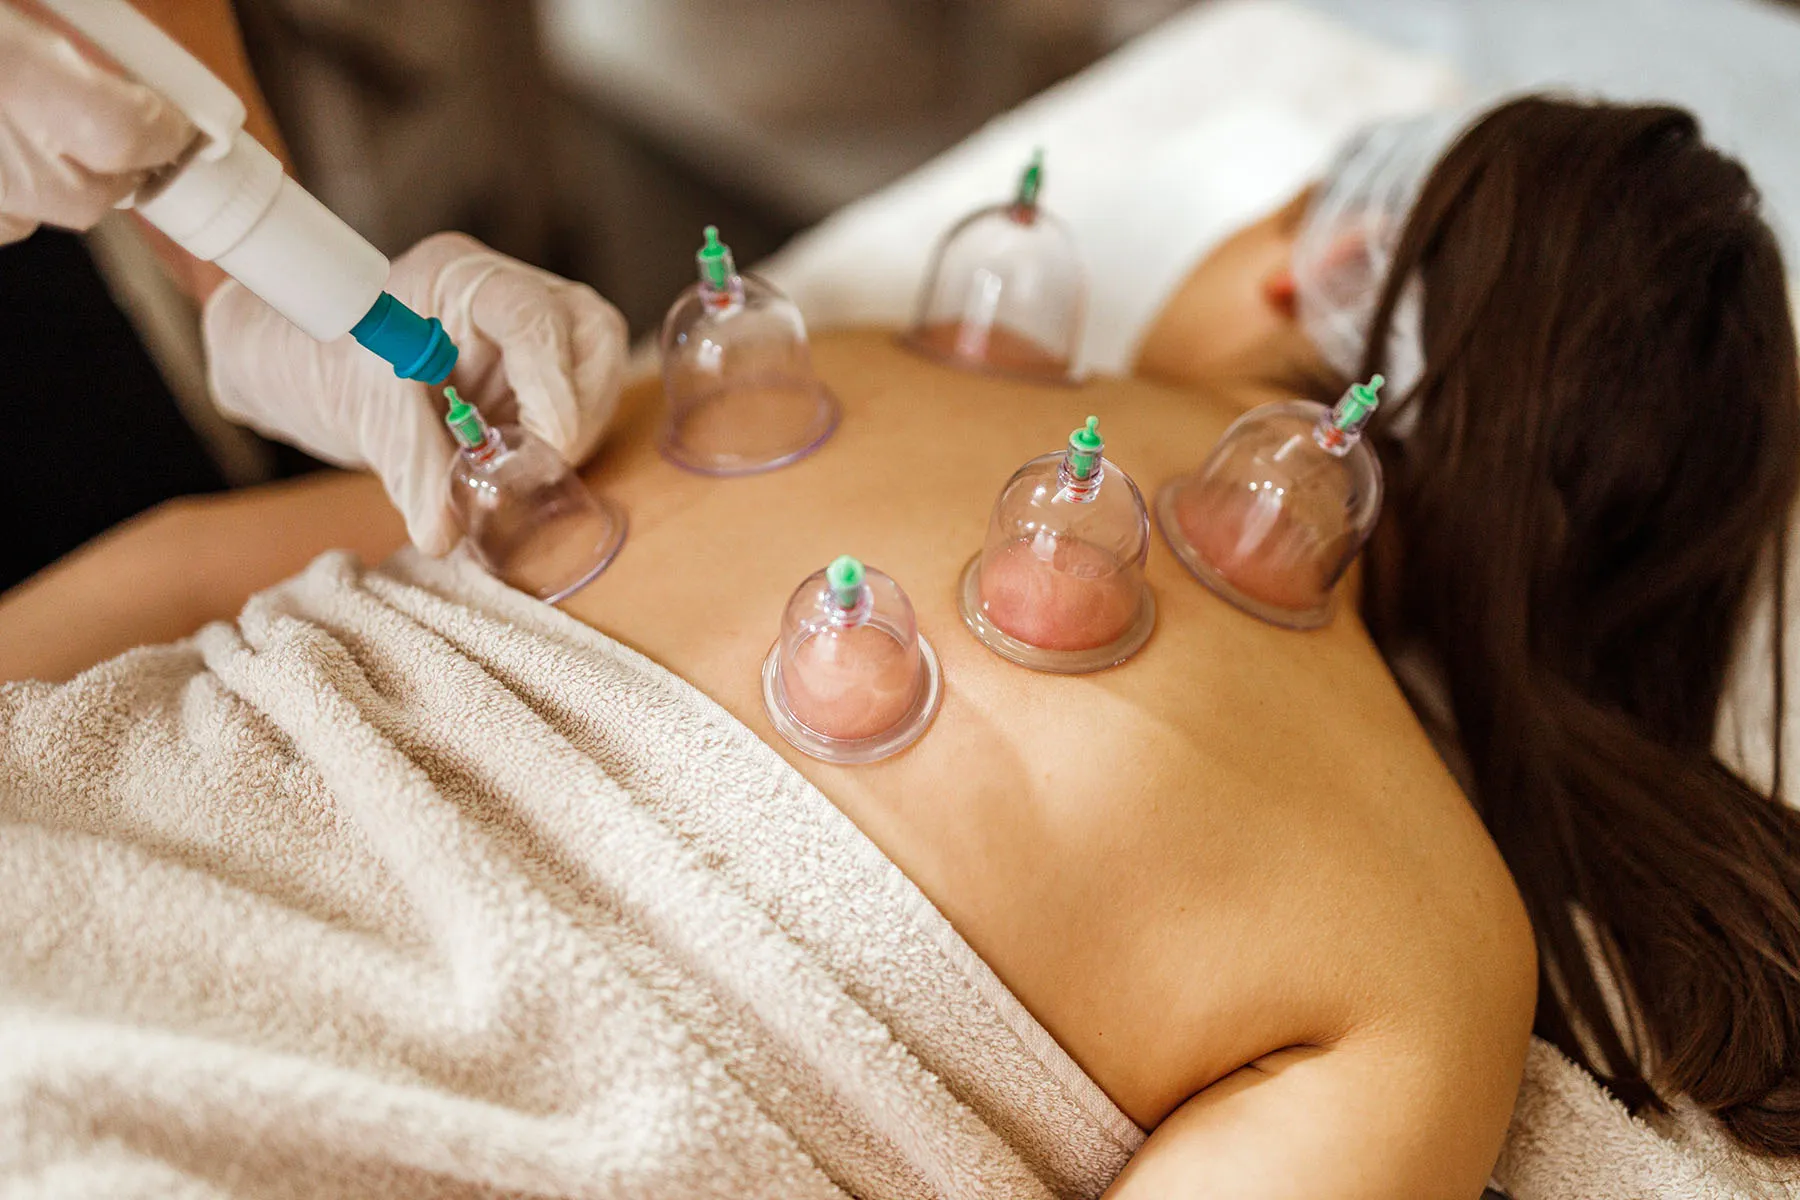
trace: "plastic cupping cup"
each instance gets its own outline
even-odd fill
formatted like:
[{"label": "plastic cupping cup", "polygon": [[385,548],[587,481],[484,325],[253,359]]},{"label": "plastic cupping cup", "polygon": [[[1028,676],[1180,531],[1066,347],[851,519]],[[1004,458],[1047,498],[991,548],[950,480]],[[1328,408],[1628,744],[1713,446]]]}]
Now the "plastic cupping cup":
[{"label": "plastic cupping cup", "polygon": [[765,660],[762,677],[765,708],[778,733],[803,752],[826,761],[849,764],[872,762],[900,751],[918,738],[934,718],[943,692],[938,662],[932,647],[919,632],[910,600],[891,577],[846,555],[804,579],[784,608],[779,638]]},{"label": "plastic cupping cup", "polygon": [[1336,585],[1367,540],[1380,512],[1383,483],[1379,461],[1360,433],[1377,406],[1383,379],[1377,374],[1367,385],[1352,385],[1332,409],[1307,399],[1273,403],[1252,409],[1229,427],[1202,467],[1163,486],[1157,500],[1158,525],[1179,559],[1198,580],[1242,610],[1287,629],[1309,629],[1325,624],[1331,617]]},{"label": "plastic cupping cup", "polygon": [[1029,460],[1008,480],[995,502],[984,547],[965,567],[959,590],[961,612],[970,632],[997,654],[1023,666],[1050,672],[1081,673],[1118,665],[1142,647],[1154,628],[1155,602],[1143,575],[1149,536],[1148,516],[1138,487],[1122,469],[1104,456],[1097,418],[1071,434],[1067,448]]},{"label": "plastic cupping cup", "polygon": [[700,279],[682,293],[665,318],[660,341],[667,414],[661,437],[661,452],[678,466],[704,474],[735,475],[771,470],[795,462],[823,445],[837,426],[840,411],[834,397],[815,375],[803,319],[796,306],[774,287],[752,275],[740,274],[714,227],[706,227],[704,245],[697,255]]}]

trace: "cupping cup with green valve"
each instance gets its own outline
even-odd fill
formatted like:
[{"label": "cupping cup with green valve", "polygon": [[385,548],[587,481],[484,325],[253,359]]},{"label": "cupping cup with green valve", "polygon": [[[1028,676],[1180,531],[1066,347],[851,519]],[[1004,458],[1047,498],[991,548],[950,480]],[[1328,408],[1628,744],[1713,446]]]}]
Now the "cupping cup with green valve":
[{"label": "cupping cup with green valve", "polygon": [[1011,202],[981,209],[952,227],[937,247],[918,302],[915,319],[903,342],[918,352],[956,366],[1041,381],[1068,380],[1080,347],[1087,296],[1086,272],[1070,229],[1040,205],[1044,165],[1040,150],[1025,169]]},{"label": "cupping cup with green valve", "polygon": [[911,602],[893,578],[846,555],[802,581],[784,608],[779,638],[763,664],[763,693],[766,710],[777,731],[798,749],[820,760],[847,764],[868,763],[895,753],[917,740],[935,716],[943,692],[937,657],[918,629]]},{"label": "cupping cup with green valve", "polygon": [[719,241],[717,228],[709,226],[696,257],[700,279],[681,294],[666,316],[660,341],[667,413],[661,439],[663,455],[680,467],[710,475],[737,475],[772,470],[801,459],[824,444],[839,422],[839,404],[814,373],[804,321],[797,307],[775,287],[753,275],[739,273],[729,248]]},{"label": "cupping cup with green valve", "polygon": [[445,419],[460,449],[452,464],[449,483],[451,503],[474,556],[489,572],[510,585],[549,602],[558,602],[593,580],[610,564],[626,538],[627,520],[624,510],[611,500],[596,499],[550,444],[518,426],[491,426],[451,388],[444,389],[452,405]]},{"label": "cupping cup with green valve", "polygon": [[966,566],[958,593],[962,614],[970,631],[996,654],[1029,668],[1057,673],[1083,673],[1118,665],[1142,647],[1153,629],[1156,605],[1143,575],[1149,537],[1148,515],[1138,487],[1118,465],[1105,457],[1096,417],[1069,436],[1066,448],[1027,461],[1007,482],[996,500],[983,550]]},{"label": "cupping cup with green valve", "polygon": [[1251,410],[1229,427],[1201,469],[1167,483],[1157,498],[1158,523],[1172,550],[1197,579],[1239,608],[1272,623],[1294,629],[1314,628],[1330,620],[1335,587],[1368,538],[1379,514],[1382,494],[1382,468],[1361,433],[1379,404],[1380,376],[1350,387],[1332,409],[1309,399],[1270,403]]}]

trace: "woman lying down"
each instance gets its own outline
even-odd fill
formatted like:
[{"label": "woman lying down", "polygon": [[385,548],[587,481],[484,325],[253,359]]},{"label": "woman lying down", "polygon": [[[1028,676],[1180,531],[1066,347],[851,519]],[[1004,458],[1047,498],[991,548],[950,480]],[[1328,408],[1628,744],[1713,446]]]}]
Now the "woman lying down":
[{"label": "woman lying down", "polygon": [[[845,408],[835,440],[791,469],[725,482],[679,473],[655,454],[656,394],[630,391],[590,481],[631,510],[632,537],[605,575],[554,610],[452,559],[404,553],[373,571],[337,552],[276,583],[320,547],[398,540],[377,487],[353,476],[182,507],[127,528],[9,597],[0,612],[7,661],[57,664],[117,588],[135,597],[137,631],[264,588],[233,621],[110,659],[65,684],[17,683],[0,693],[3,1162],[19,1194],[772,1196],[1477,1197],[1496,1164],[1534,1027],[1640,1110],[1691,1100],[1752,1155],[1800,1155],[1800,824],[1709,756],[1715,709],[1752,577],[1797,491],[1800,383],[1780,260],[1749,181],[1677,111],[1525,101],[1498,110],[1420,158],[1417,133],[1365,139],[1310,196],[1228,241],[1197,268],[1143,343],[1143,378],[1094,380],[1076,393],[945,371],[872,332],[819,338],[816,363]],[[1390,492],[1354,604],[1316,635],[1278,632],[1217,601],[1158,545],[1147,564],[1159,621],[1147,648],[1117,670],[1066,678],[1011,667],[961,630],[952,591],[1006,473],[1095,412],[1117,461],[1149,487],[1193,466],[1237,412],[1299,389],[1331,398],[1349,374],[1407,366],[1413,386],[1374,426]],[[905,582],[949,681],[941,715],[915,747],[877,766],[838,768],[794,754],[763,715],[758,671],[794,582],[848,547]],[[1419,159],[1349,350],[1309,319],[1308,222],[1345,187],[1400,178]],[[1443,755],[1394,682],[1402,662]],[[24,644],[46,611],[73,632]],[[212,563],[261,574],[213,589]]]}]

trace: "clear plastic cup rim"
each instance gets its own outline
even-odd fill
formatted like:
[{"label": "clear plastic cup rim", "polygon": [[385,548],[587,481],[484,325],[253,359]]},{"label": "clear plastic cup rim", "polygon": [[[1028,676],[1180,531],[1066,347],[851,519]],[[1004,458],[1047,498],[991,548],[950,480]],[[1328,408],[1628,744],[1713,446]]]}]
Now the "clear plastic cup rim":
[{"label": "clear plastic cup rim", "polygon": [[802,460],[823,446],[839,428],[842,416],[841,404],[827,386],[816,384],[815,393],[825,414],[825,420],[820,430],[807,441],[767,459],[737,460],[720,460],[688,454],[676,434],[677,427],[672,409],[665,417],[658,439],[658,450],[669,463],[689,472],[714,477],[746,476],[777,470]]},{"label": "clear plastic cup rim", "polygon": [[1139,608],[1131,623],[1118,638],[1102,646],[1079,650],[1056,650],[1039,647],[1012,636],[989,619],[982,608],[980,593],[980,567],[982,555],[978,551],[963,569],[958,588],[959,609],[965,624],[975,638],[1002,658],[1029,669],[1058,674],[1082,674],[1100,671],[1123,663],[1144,646],[1154,629],[1156,612],[1153,591],[1146,585],[1140,587]]},{"label": "clear plastic cup rim", "polygon": [[983,360],[940,351],[921,338],[917,325],[895,336],[896,343],[909,352],[922,358],[960,370],[1032,384],[1061,387],[1076,387],[1078,383],[1072,363],[1056,374],[1017,370],[991,365]]},{"label": "clear plastic cup rim", "polygon": [[[615,560],[627,537],[629,529],[629,519],[626,510],[615,501],[602,497],[593,497],[596,508],[606,516],[610,523],[611,535],[598,544],[599,552],[594,561],[570,581],[559,586],[537,590],[530,594],[548,604],[558,604],[597,579]],[[474,546],[473,541],[468,541],[468,546],[476,561],[491,575],[500,576]]]},{"label": "clear plastic cup rim", "polygon": [[1175,512],[1176,494],[1191,477],[1183,476],[1166,483],[1158,492],[1155,503],[1156,523],[1163,538],[1179,561],[1195,579],[1236,608],[1270,624],[1297,632],[1316,629],[1329,623],[1335,611],[1335,591],[1328,593],[1321,604],[1304,610],[1288,609],[1259,600],[1238,589],[1191,545],[1182,533]]},{"label": "clear plastic cup rim", "polygon": [[765,711],[779,735],[808,756],[824,761],[848,765],[868,764],[898,753],[922,736],[934,719],[941,704],[943,689],[938,659],[928,640],[921,634],[917,637],[923,676],[918,695],[905,715],[884,731],[862,739],[836,739],[814,731],[794,716],[785,704],[780,661],[780,639],[771,647],[762,667],[762,688]]}]

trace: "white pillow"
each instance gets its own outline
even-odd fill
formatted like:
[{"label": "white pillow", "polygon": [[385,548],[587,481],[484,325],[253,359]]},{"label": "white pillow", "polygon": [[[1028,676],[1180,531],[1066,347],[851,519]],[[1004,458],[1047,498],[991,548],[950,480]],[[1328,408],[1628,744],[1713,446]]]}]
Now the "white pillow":
[{"label": "white pillow", "polygon": [[1453,74],[1435,61],[1385,47],[1289,0],[1225,0],[1193,7],[1078,75],[1007,113],[903,179],[833,215],[757,268],[791,296],[815,326],[904,325],[910,318],[931,251],[950,224],[976,208],[1006,200],[1034,146],[1046,149],[1044,205],[1073,226],[1092,278],[1088,325],[1077,366],[1085,370],[1124,373],[1150,320],[1200,257],[1226,234],[1277,206],[1307,182],[1347,134],[1370,121],[1454,102],[1460,94]]}]

